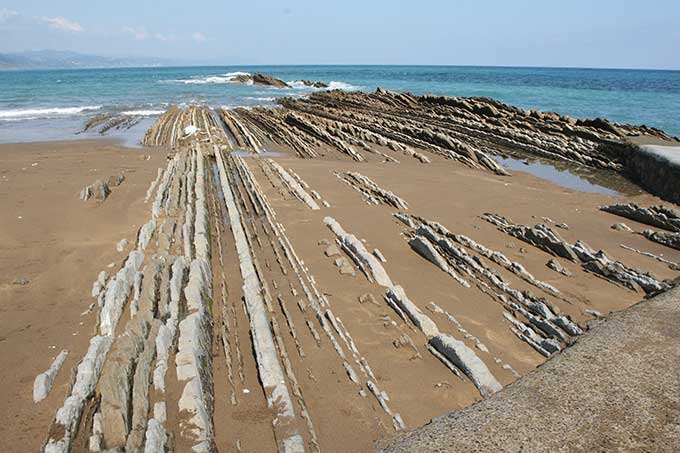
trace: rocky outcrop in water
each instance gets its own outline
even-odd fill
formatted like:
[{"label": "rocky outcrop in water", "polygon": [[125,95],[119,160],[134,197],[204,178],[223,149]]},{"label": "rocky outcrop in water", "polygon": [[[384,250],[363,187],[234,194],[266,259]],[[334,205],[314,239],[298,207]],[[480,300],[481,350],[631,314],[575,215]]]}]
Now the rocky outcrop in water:
[{"label": "rocky outcrop in water", "polygon": [[242,74],[238,75],[230,80],[235,83],[239,83],[250,84],[260,86],[269,86],[282,88],[286,87],[290,87],[287,83],[282,80],[276,78],[272,76],[260,73],[256,73],[252,75],[250,74]]},{"label": "rocky outcrop in water", "polygon": [[314,88],[327,88],[330,86],[329,85],[323,82],[317,81],[304,80],[300,80],[301,83],[306,86]]},{"label": "rocky outcrop in water", "polygon": [[123,114],[105,113],[96,116],[87,121],[80,133],[96,131],[101,135],[105,135],[111,131],[116,130],[127,130],[138,124],[142,120],[142,115],[131,115]]}]

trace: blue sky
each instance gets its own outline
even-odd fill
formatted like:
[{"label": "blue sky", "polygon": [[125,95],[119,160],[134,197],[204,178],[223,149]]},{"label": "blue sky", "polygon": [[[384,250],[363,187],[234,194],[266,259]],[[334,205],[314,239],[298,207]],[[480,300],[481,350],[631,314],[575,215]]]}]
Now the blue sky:
[{"label": "blue sky", "polygon": [[99,2],[92,0],[2,0],[0,7],[0,52],[49,49],[67,50],[111,56],[145,56],[200,61],[218,64],[420,64],[612,67],[680,69],[680,1],[544,0],[448,0],[391,0],[283,0],[209,0],[189,2],[185,0]]}]

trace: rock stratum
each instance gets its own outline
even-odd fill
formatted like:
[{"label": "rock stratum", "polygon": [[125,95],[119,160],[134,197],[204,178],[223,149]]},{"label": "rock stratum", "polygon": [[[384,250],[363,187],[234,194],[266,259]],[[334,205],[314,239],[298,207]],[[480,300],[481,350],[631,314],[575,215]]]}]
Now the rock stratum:
[{"label": "rock stratum", "polygon": [[[491,427],[510,417],[553,439],[567,439],[576,448],[657,445],[632,410],[621,419],[640,434],[621,443],[599,444],[588,435],[599,430],[586,423],[583,437],[570,437],[563,424],[577,425],[597,412],[568,405],[582,397],[593,407],[616,398],[649,412],[652,406],[643,394],[620,393],[612,382],[644,380],[644,391],[670,386],[668,367],[660,358],[674,345],[670,318],[657,315],[666,295],[642,304],[589,333],[590,321],[671,289],[680,253],[674,246],[676,212],[649,194],[619,203],[614,196],[571,193],[508,171],[497,163],[497,154],[541,158],[635,179],[628,156],[635,151],[631,135],[673,141],[661,131],[600,120],[577,120],[553,113],[525,111],[488,99],[421,96],[379,90],[374,93],[323,92],[299,99],[282,99],[279,107],[246,109],[170,108],[147,130],[142,143],[169,156],[146,191],[147,217],[140,221],[136,239],[118,247],[124,255],[110,270],[92,274],[90,318],[95,331],[47,430],[44,452],[91,451],[366,451],[376,441],[416,427],[449,410],[472,407],[433,423],[423,430],[447,443],[447,420],[463,420],[450,440],[498,448],[505,434],[486,436],[483,407],[496,411]],[[640,345],[645,366],[622,366],[600,379],[616,360],[633,360],[621,348],[633,347],[649,332],[649,342]],[[416,449],[424,435],[415,432],[393,448]],[[43,398],[60,367],[52,366],[35,396]],[[678,401],[670,398],[663,410],[677,426]],[[563,383],[586,382],[577,396],[561,391]],[[631,228],[610,229],[621,215],[632,221]]]}]

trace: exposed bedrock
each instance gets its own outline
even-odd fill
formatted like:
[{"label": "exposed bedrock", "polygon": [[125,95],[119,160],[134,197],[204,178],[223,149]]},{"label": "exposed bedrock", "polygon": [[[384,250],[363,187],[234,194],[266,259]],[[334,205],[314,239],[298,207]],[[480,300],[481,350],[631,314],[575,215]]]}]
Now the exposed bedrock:
[{"label": "exposed bedrock", "polygon": [[459,368],[471,379],[480,392],[483,397],[487,397],[502,389],[501,385],[494,377],[484,363],[471,348],[467,347],[462,341],[457,340],[450,335],[440,334],[431,338],[429,342],[432,346]]},{"label": "exposed bedrock", "polygon": [[47,397],[52,387],[54,381],[68,354],[68,351],[62,350],[57,356],[49,368],[44,372],[38,375],[34,381],[33,394],[33,398],[36,403]]},{"label": "exposed bedrock", "polygon": [[640,288],[646,293],[653,293],[669,289],[671,285],[657,279],[648,273],[643,271],[631,268],[621,262],[611,259],[602,249],[596,252],[584,242],[579,240],[574,244],[567,243],[546,225],[540,224],[533,227],[515,224],[508,219],[499,215],[486,213],[481,218],[496,226],[500,230],[551,254],[565,258],[580,264],[583,269],[598,275],[614,283],[625,287],[636,292]]},{"label": "exposed bedrock", "polygon": [[252,75],[250,74],[242,74],[238,75],[232,79],[232,82],[249,84],[261,86],[268,86],[277,87],[281,88],[290,87],[287,83],[280,79],[276,78],[272,76],[261,73],[256,73]]},{"label": "exposed bedrock", "polygon": [[137,115],[116,114],[110,113],[97,115],[87,121],[80,133],[91,131],[96,131],[101,135],[105,135],[112,130],[127,130],[138,124],[141,120],[143,116]]},{"label": "exposed bedrock", "polygon": [[648,239],[652,241],[666,246],[680,251],[680,233],[672,233],[658,232],[648,229],[641,233]]},{"label": "exposed bedrock", "polygon": [[239,256],[245,302],[245,305],[249,315],[250,329],[257,361],[259,377],[266,394],[269,407],[276,409],[276,420],[275,424],[283,450],[293,452],[302,441],[298,432],[294,427],[295,411],[292,398],[284,377],[284,372],[278,357],[273,333],[270,327],[270,320],[263,295],[262,285],[257,272],[235,196],[230,185],[224,160],[219,152],[216,154],[218,166],[220,181],[236,247]]},{"label": "exposed bedrock", "polygon": [[[419,254],[453,277],[466,288],[472,288],[471,281],[481,291],[503,306],[505,310],[504,316],[515,334],[541,354],[547,357],[559,351],[575,337],[583,333],[582,329],[568,317],[555,314],[545,299],[539,298],[528,291],[518,291],[502,278],[497,270],[486,264],[481,257],[503,267],[534,286],[555,297],[560,297],[560,292],[551,285],[536,279],[520,264],[511,261],[501,253],[487,248],[468,237],[451,233],[442,224],[415,216],[399,213],[394,215],[415,231],[406,232],[410,246]],[[465,275],[465,281],[458,275]]]},{"label": "exposed bedrock", "polygon": [[173,105],[161,115],[147,131],[142,140],[142,144],[146,146],[164,146],[172,149],[176,149],[183,145],[187,146],[196,141],[223,144],[229,143],[224,129],[212,111],[205,106],[192,105],[184,110]]},{"label": "exposed bedrock", "polygon": [[410,300],[401,286],[393,284],[381,262],[368,252],[362,242],[353,235],[346,232],[336,220],[330,217],[325,217],[324,222],[333,232],[349,254],[354,256],[365,264],[376,283],[386,288],[385,299],[390,306],[403,318],[408,318],[426,337],[429,345],[433,348],[431,352],[451,368],[456,367],[466,374],[478,389],[482,396],[485,397],[503,388],[477,354],[462,342],[455,339],[449,335],[441,332],[434,321],[420,310],[417,305]]},{"label": "exposed bedrock", "polygon": [[336,176],[359,192],[368,204],[385,204],[398,209],[408,209],[408,203],[403,199],[392,192],[383,188],[366,176],[358,172],[350,172],[336,173]]},{"label": "exposed bedrock", "polygon": [[672,232],[680,232],[680,214],[672,208],[661,206],[642,207],[632,203],[630,204],[617,204],[606,206],[601,206],[600,210],[610,213],[652,226]]}]

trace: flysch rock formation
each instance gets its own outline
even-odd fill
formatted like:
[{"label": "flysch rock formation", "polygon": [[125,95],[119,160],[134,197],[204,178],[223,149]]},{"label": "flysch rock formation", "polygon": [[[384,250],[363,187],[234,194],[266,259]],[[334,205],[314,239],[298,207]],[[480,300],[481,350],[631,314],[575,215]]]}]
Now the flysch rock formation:
[{"label": "flysch rock formation", "polygon": [[680,214],[673,209],[663,206],[652,206],[648,208],[642,207],[635,204],[614,204],[616,205],[602,206],[599,208],[603,211],[633,220],[642,223],[676,233],[680,233]]},{"label": "flysch rock formation", "polygon": [[233,78],[231,82],[237,83],[241,83],[260,86],[269,86],[282,88],[283,87],[290,87],[287,83],[282,80],[269,75],[259,73],[253,74],[240,74]]},{"label": "flysch rock formation", "polygon": [[[73,374],[73,381],[48,431],[43,451],[280,451],[289,452],[337,450],[338,435],[346,438],[345,449],[366,450],[375,439],[422,424],[425,405],[461,405],[491,397],[537,364],[568,348],[586,330],[573,312],[595,313],[565,284],[590,272],[624,287],[652,294],[668,288],[669,284],[591,249],[582,241],[571,244],[545,224],[527,228],[495,215],[484,216],[500,230],[549,253],[550,276],[480,242],[480,237],[453,233],[437,222],[410,213],[419,211],[416,198],[368,167],[394,168],[410,166],[427,171],[440,163],[486,172],[483,177],[507,181],[508,173],[492,158],[496,154],[540,157],[625,174],[628,170],[626,137],[639,134],[668,139],[660,130],[613,124],[603,120],[583,121],[545,112],[528,112],[483,98],[444,98],[378,90],[374,93],[318,92],[305,98],[281,100],[275,108],[211,109],[204,106],[171,107],[147,130],[142,144],[169,152],[167,164],[149,184],[144,199],[151,214],[119,254],[118,268],[92,275],[92,305],[82,315],[94,317],[97,329]],[[472,317],[459,313],[450,301],[425,299],[401,271],[403,257],[420,262],[419,272],[435,275],[443,290],[489,304],[494,334]],[[391,218],[396,248],[372,243],[345,230],[356,228],[344,205],[353,200],[352,216],[364,213]],[[290,154],[324,167],[322,176],[309,174],[284,155]],[[672,260],[632,248],[628,252],[665,264],[673,271]],[[372,208],[329,188],[350,192],[345,182],[358,192]],[[514,344],[517,356],[498,349],[497,337]],[[323,196],[338,197],[338,216],[332,206]],[[314,249],[321,259],[310,259],[310,244],[324,244]],[[559,310],[578,302],[579,309]]]},{"label": "flysch rock formation", "polygon": [[[674,142],[674,138],[657,129],[612,123],[604,119],[580,120],[551,112],[527,111],[486,98],[454,98],[428,95],[420,96],[379,89],[372,93],[332,91],[316,93],[304,98],[284,98],[277,101],[282,108],[235,109],[228,115],[237,118],[250,134],[290,147],[301,157],[318,157],[318,147],[332,149],[356,161],[365,161],[368,155],[392,162],[398,162],[395,152],[429,163],[428,153],[459,161],[473,168],[484,168],[499,174],[508,174],[491,156],[496,155],[513,155],[520,158],[533,157],[618,173],[632,178],[654,193],[673,200],[679,188],[673,185],[655,186],[651,178],[643,176],[637,168],[642,150],[630,143],[628,138],[642,136]],[[646,174],[658,173],[664,181],[662,165],[657,163],[658,169],[648,168]]]},{"label": "flysch rock formation", "polygon": [[143,116],[140,115],[128,114],[104,113],[104,114],[97,115],[87,121],[82,130],[77,133],[91,132],[95,131],[101,135],[105,135],[112,131],[119,130],[127,130],[135,126],[142,120]]},{"label": "flysch rock formation", "polygon": [[567,259],[573,262],[580,263],[583,269],[598,275],[605,279],[634,291],[641,289],[648,294],[666,290],[671,287],[668,283],[660,281],[648,273],[629,267],[619,261],[613,260],[602,250],[596,252],[584,242],[580,240],[573,244],[568,243],[546,225],[540,224],[533,227],[515,224],[510,220],[495,214],[486,213],[481,218],[496,226],[500,230],[555,256]]},{"label": "flysch rock formation", "polygon": [[440,332],[436,324],[415,305],[407,296],[403,288],[393,283],[379,260],[367,251],[364,245],[354,235],[347,233],[337,221],[330,217],[325,217],[324,222],[336,236],[345,250],[355,259],[362,262],[368,271],[367,276],[371,277],[377,284],[386,288],[385,300],[399,313],[404,313],[419,329],[425,336],[430,346],[438,353],[442,359],[450,362],[468,376],[484,397],[488,396],[501,389],[501,385],[491,373],[485,363],[477,356],[475,352],[461,341],[448,334]]},{"label": "flysch rock formation", "polygon": [[[442,225],[416,216],[399,213],[398,218],[412,230],[408,232],[409,244],[413,250],[454,278],[462,287],[471,288],[470,282],[475,283],[476,288],[504,307],[503,316],[509,321],[511,330],[522,340],[526,342],[541,354],[547,357],[563,349],[573,338],[582,334],[583,330],[566,316],[555,314],[546,301],[527,291],[519,291],[503,280],[498,270],[491,267],[492,264],[499,265],[540,290],[547,296],[560,297],[560,292],[551,285],[536,279],[521,264],[511,261],[500,252],[489,249],[466,236],[453,234]],[[487,265],[482,258],[489,260]]]},{"label": "flysch rock formation", "polygon": [[341,173],[336,173],[336,176],[360,193],[367,203],[376,205],[381,204],[385,204],[398,209],[408,209],[408,203],[404,200],[392,192],[382,188],[369,178],[357,172],[345,172]]},{"label": "flysch rock formation", "polygon": [[36,377],[33,388],[33,399],[36,403],[41,401],[47,397],[51,389],[57,375],[68,355],[68,351],[62,350],[57,356],[47,370]]}]

